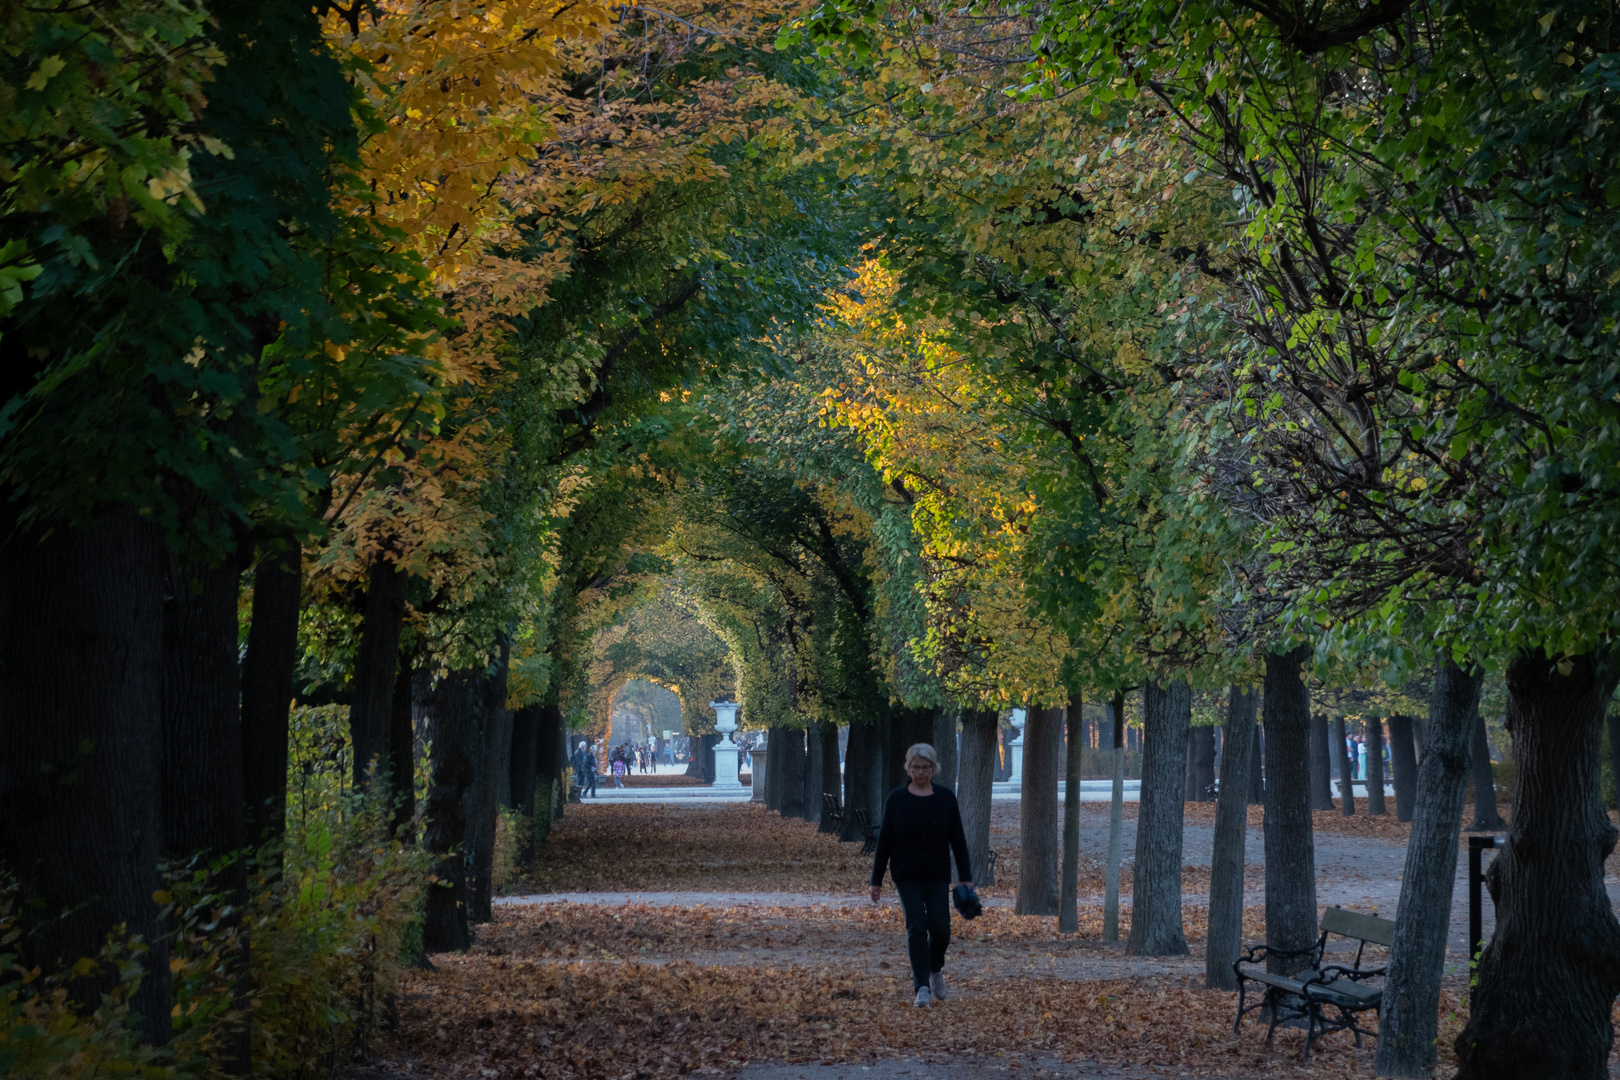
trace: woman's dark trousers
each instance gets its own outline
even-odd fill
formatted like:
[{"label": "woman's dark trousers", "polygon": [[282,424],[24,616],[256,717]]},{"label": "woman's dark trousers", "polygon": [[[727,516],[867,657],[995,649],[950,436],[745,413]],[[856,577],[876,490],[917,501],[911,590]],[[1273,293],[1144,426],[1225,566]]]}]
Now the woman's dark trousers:
[{"label": "woman's dark trousers", "polygon": [[907,881],[895,883],[905,917],[909,956],[916,988],[928,986],[930,973],[941,972],[950,940],[949,883]]}]

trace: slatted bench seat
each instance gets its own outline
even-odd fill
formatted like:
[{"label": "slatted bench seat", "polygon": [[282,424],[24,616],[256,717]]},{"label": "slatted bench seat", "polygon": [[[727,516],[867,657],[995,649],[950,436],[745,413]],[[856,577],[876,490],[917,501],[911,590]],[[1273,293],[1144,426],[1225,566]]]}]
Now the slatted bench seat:
[{"label": "slatted bench seat", "polygon": [[[1253,946],[1233,964],[1240,992],[1235,1034],[1245,1014],[1263,1009],[1270,1018],[1266,1039],[1269,1044],[1278,1024],[1304,1019],[1307,1029],[1303,1060],[1309,1061],[1313,1041],[1332,1031],[1351,1030],[1359,1048],[1362,1035],[1376,1037],[1376,1032],[1359,1026],[1356,1017],[1363,1012],[1376,1011],[1381,1004],[1384,967],[1362,968],[1362,961],[1367,944],[1389,947],[1394,939],[1395,922],[1330,906],[1323,911],[1320,936],[1314,945],[1304,950],[1283,950],[1264,945]],[[1359,942],[1352,966],[1322,963],[1330,934]],[[1263,965],[1270,958],[1281,958],[1293,972],[1292,976],[1268,972]],[[1266,989],[1257,1003],[1247,1004],[1247,982],[1255,982]]]},{"label": "slatted bench seat", "polygon": [[836,793],[823,792],[823,806],[821,826],[819,831],[837,834],[841,833],[844,819],[844,810]]}]

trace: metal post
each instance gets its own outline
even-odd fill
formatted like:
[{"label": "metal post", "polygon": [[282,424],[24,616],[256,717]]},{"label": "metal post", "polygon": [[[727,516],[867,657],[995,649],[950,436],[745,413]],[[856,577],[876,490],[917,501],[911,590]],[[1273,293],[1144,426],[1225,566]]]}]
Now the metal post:
[{"label": "metal post", "polygon": [[1493,835],[1470,835],[1469,841],[1469,959],[1471,968],[1476,961],[1481,950],[1483,932],[1482,923],[1482,887],[1484,880],[1482,869],[1482,852],[1486,849],[1495,849],[1497,838]]}]

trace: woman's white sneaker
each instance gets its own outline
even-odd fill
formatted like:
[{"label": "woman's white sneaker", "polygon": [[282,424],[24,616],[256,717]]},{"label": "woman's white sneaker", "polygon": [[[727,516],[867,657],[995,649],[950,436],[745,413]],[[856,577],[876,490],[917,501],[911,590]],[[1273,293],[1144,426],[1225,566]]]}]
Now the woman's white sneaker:
[{"label": "woman's white sneaker", "polygon": [[924,986],[918,988],[913,1003],[914,1007],[926,1007],[931,1004],[932,998],[930,987]]},{"label": "woman's white sneaker", "polygon": [[930,975],[930,987],[932,1001],[944,1001],[948,999],[948,994],[945,982],[941,973],[935,972]]}]

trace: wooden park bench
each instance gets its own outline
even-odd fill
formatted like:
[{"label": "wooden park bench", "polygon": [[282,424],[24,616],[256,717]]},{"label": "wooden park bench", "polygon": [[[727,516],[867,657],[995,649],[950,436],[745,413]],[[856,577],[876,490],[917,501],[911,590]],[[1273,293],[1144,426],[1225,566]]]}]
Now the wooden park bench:
[{"label": "wooden park bench", "polygon": [[870,821],[870,816],[864,808],[857,808],[848,812],[852,814],[863,835],[863,843],[860,854],[871,854],[876,851],[879,833],[878,827]]},{"label": "wooden park bench", "polygon": [[841,834],[844,820],[844,810],[836,793],[823,792],[823,801],[822,819],[820,831]]},{"label": "wooden park bench", "polygon": [[[1382,980],[1386,967],[1362,968],[1362,960],[1367,944],[1389,947],[1394,939],[1394,921],[1349,911],[1334,906],[1323,910],[1319,939],[1308,949],[1284,950],[1265,945],[1253,946],[1233,964],[1240,993],[1234,1035],[1246,1013],[1264,1009],[1271,1016],[1266,1038],[1269,1044],[1278,1024],[1303,1020],[1308,1029],[1302,1058],[1308,1062],[1314,1041],[1331,1031],[1352,1031],[1357,1048],[1361,1046],[1361,1035],[1376,1036],[1376,1032],[1359,1026],[1357,1015],[1380,1008],[1383,984],[1370,985],[1368,980]],[[1325,947],[1331,934],[1359,942],[1354,962],[1349,966],[1323,963]],[[1293,971],[1293,975],[1273,974],[1261,967],[1268,958],[1281,958]],[[1260,1002],[1246,1004],[1246,983],[1251,981],[1266,987]]]}]

